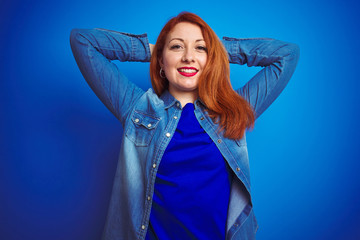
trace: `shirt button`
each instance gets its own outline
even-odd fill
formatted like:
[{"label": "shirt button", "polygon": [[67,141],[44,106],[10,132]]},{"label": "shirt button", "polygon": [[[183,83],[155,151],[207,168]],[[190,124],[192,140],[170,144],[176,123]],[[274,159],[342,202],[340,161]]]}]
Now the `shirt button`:
[{"label": "shirt button", "polygon": [[147,200],[150,201],[151,199],[150,195],[149,197],[148,195]]},{"label": "shirt button", "polygon": [[150,128],[150,127],[153,125],[149,124],[146,126]]},{"label": "shirt button", "polygon": [[204,120],[204,117],[201,117],[200,120]]},{"label": "shirt button", "polygon": [[220,143],[223,141],[220,139],[218,139],[217,142]]},{"label": "shirt button", "polygon": [[136,117],[135,122],[138,123],[139,121],[138,117],[137,119]]},{"label": "shirt button", "polygon": [[156,168],[156,164],[152,164],[154,165],[151,167]]},{"label": "shirt button", "polygon": [[178,103],[176,103],[176,106],[179,107],[181,105]]},{"label": "shirt button", "polygon": [[172,135],[170,133],[166,133],[166,137],[170,137]]},{"label": "shirt button", "polygon": [[144,230],[145,229],[145,225],[143,225],[140,227]]},{"label": "shirt button", "polygon": [[172,117],[175,119],[177,119],[177,116]]},{"label": "shirt button", "polygon": [[238,171],[239,173],[240,169],[239,166],[238,168],[237,166],[236,171]]}]

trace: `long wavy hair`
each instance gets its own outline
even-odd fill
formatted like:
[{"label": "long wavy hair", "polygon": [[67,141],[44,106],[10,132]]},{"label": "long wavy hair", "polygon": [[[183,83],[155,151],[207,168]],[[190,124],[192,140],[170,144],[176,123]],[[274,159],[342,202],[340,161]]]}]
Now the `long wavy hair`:
[{"label": "long wavy hair", "polygon": [[168,21],[161,31],[158,37],[152,53],[150,64],[150,72],[151,82],[155,93],[159,96],[168,88],[169,84],[168,79],[160,77],[160,60],[162,56],[167,36],[178,23],[183,22],[187,22],[198,25],[202,32],[207,48],[207,61],[204,69],[199,78],[198,92],[198,96],[208,109],[208,113],[212,120],[220,126],[220,131],[224,131],[224,136],[231,139],[240,139],[244,135],[245,130],[253,127],[255,119],[254,112],[250,104],[233,90],[230,80],[230,71],[228,55],[226,50],[217,36],[207,23],[198,16],[192,13],[186,12],[182,12],[178,16],[174,17]]}]

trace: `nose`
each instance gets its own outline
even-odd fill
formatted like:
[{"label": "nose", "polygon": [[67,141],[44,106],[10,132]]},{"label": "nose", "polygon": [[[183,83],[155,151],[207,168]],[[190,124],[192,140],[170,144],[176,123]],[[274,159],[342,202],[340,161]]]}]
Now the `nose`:
[{"label": "nose", "polygon": [[188,48],[188,49],[185,50],[182,58],[182,61],[187,62],[194,62],[194,54],[193,50]]}]

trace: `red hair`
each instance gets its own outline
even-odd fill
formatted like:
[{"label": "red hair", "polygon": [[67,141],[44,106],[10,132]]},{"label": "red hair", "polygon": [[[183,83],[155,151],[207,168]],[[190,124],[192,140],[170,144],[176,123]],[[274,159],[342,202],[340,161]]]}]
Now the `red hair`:
[{"label": "red hair", "polygon": [[150,64],[150,72],[151,82],[155,92],[159,97],[168,87],[169,83],[167,79],[160,76],[160,64],[159,60],[161,59],[167,36],[178,23],[183,22],[187,22],[198,25],[202,32],[207,48],[207,60],[205,68],[199,78],[198,93],[200,99],[207,106],[209,116],[213,119],[214,122],[220,125],[220,131],[224,130],[224,136],[231,139],[240,139],[244,134],[245,130],[253,127],[255,119],[254,112],[249,103],[234,91],[231,85],[230,78],[230,70],[228,56],[226,50],[217,36],[207,23],[198,16],[192,13],[184,12],[169,20],[163,28],[160,33],[152,53]]}]

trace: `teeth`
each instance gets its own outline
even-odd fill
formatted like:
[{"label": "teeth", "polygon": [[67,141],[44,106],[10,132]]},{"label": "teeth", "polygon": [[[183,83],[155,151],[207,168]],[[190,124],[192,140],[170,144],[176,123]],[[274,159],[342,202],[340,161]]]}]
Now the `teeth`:
[{"label": "teeth", "polygon": [[178,70],[181,72],[190,73],[194,73],[198,71],[194,69],[182,69],[184,68]]}]

